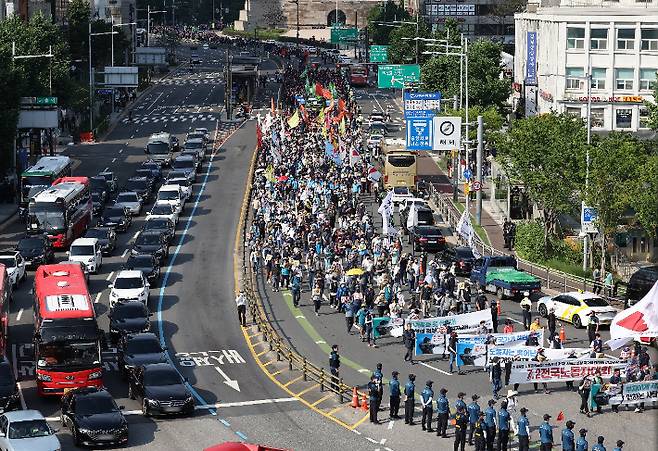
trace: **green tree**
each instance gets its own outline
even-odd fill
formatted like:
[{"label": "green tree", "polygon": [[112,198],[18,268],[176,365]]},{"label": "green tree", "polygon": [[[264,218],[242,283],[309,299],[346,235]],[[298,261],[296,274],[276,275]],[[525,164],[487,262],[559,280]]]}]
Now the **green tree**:
[{"label": "green tree", "polygon": [[648,157],[637,174],[638,178],[634,184],[631,197],[631,206],[635,212],[637,223],[646,231],[648,235],[655,237],[658,230],[658,196],[655,194],[658,193],[658,154],[654,154]]},{"label": "green tree", "polygon": [[658,131],[658,72],[657,75],[656,80],[654,83],[654,94],[653,92],[654,102],[645,101],[644,103],[649,112],[649,120],[648,118],[649,127],[654,130]]},{"label": "green tree", "polygon": [[544,245],[547,255],[551,253],[549,237],[557,235],[556,228],[558,216],[562,213],[571,213],[577,204],[573,197],[581,191],[584,184],[584,173],[586,146],[586,127],[581,119],[567,114],[546,114],[516,121],[508,133],[493,134],[492,139],[497,149],[497,156],[510,178],[523,183],[531,198],[543,210],[544,233]]},{"label": "green tree", "polygon": [[[420,64],[427,59],[427,55],[422,54],[427,48],[426,42],[418,41],[418,48],[414,39],[418,33],[418,37],[423,38],[429,38],[431,35],[429,28],[424,20],[419,18],[418,31],[415,24],[404,24],[396,28],[390,33],[389,44],[390,45],[388,53],[389,57],[389,62],[393,64],[406,64],[415,63],[417,55]],[[415,54],[418,50],[418,55]]]},{"label": "green tree", "polygon": [[388,0],[385,4],[374,7],[369,11],[368,18],[368,26],[369,38],[373,44],[386,45],[390,42],[389,38],[395,27],[381,24],[396,21],[410,21],[411,17],[401,3]]}]

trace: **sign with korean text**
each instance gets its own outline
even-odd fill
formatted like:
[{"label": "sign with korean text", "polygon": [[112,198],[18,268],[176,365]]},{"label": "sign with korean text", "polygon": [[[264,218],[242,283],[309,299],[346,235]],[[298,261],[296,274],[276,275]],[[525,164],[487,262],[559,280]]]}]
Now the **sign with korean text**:
[{"label": "sign with korean text", "polygon": [[340,28],[332,27],[331,30],[331,43],[336,44],[344,43],[356,40],[358,35],[358,31],[357,28]]},{"label": "sign with korean text", "polygon": [[423,118],[419,118],[415,119],[406,119],[406,148],[409,150],[432,150],[432,123],[431,119]]},{"label": "sign with korean text", "polygon": [[526,48],[527,52],[526,57],[526,71],[525,82],[526,86],[537,86],[537,32],[532,31],[528,31],[526,41]]},{"label": "sign with korean text", "polygon": [[420,65],[382,65],[378,66],[378,88],[402,88],[410,84],[420,82]]},{"label": "sign with korean text", "polygon": [[533,361],[513,363],[511,370],[509,383],[513,384],[516,383],[559,382],[579,380],[586,376],[592,376],[599,370],[603,379],[608,379],[612,374],[614,369],[622,369],[627,365],[620,360],[606,359],[594,359],[586,358],[584,359],[568,359],[548,361],[541,362]]},{"label": "sign with korean text", "polygon": [[641,402],[654,402],[658,401],[658,381],[654,380],[646,381],[627,383],[624,384],[622,389],[621,396],[622,397],[621,404],[633,404]]},{"label": "sign with korean text", "polygon": [[596,222],[598,218],[597,208],[586,206],[583,201],[581,211],[581,227],[583,233],[597,233],[598,231],[596,226]]},{"label": "sign with korean text", "polygon": [[461,137],[461,117],[433,117],[433,130],[434,134],[433,145],[433,150],[448,150],[457,149],[460,147]]},{"label": "sign with korean text", "polygon": [[388,53],[389,45],[371,45],[369,49],[369,58],[371,63],[388,63]]},{"label": "sign with korean text", "polygon": [[432,333],[443,330],[447,331],[448,326],[452,331],[462,331],[475,329],[479,326],[481,321],[485,321],[485,326],[490,329],[493,328],[493,324],[491,310],[485,310],[449,316],[429,318],[418,320],[413,320],[409,322],[413,330],[419,333]]},{"label": "sign with korean text", "polygon": [[404,115],[405,119],[418,118],[429,118],[434,117],[441,107],[441,92],[404,92]]}]

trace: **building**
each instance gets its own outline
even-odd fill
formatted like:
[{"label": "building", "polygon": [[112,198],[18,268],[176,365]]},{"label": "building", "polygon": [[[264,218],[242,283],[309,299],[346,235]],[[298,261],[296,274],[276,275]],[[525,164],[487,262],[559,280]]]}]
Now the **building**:
[{"label": "building", "polygon": [[658,0],[531,0],[526,12],[515,14],[515,25],[514,104],[524,109],[526,116],[546,113],[551,111],[571,113],[586,118],[588,101],[591,105],[591,126],[594,131],[617,130],[650,133],[646,126],[647,112],[643,101],[655,101],[653,94],[658,66]]}]

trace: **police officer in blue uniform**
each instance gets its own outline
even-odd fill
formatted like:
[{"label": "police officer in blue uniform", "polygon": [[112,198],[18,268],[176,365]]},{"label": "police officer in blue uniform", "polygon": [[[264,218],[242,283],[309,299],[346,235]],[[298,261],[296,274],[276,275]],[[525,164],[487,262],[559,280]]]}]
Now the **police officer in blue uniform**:
[{"label": "police officer in blue uniform", "polygon": [[369,404],[370,422],[375,424],[379,424],[377,416],[379,405],[379,386],[378,381],[375,375],[372,375],[370,381],[367,386],[369,394]]},{"label": "police officer in blue uniform", "polygon": [[579,431],[579,437],[576,441],[575,447],[576,451],[589,451],[589,445],[587,440],[586,439],[587,429],[581,428]]},{"label": "police officer in blue uniform", "polygon": [[379,385],[379,395],[380,405],[383,398],[383,376],[382,367],[383,367],[382,363],[377,363],[376,368],[376,369],[373,373],[373,375],[377,378]]},{"label": "police officer in blue uniform", "polygon": [[508,404],[507,401],[503,401],[497,415],[498,433],[497,451],[507,451],[508,449],[509,434],[510,428],[510,415],[507,409]]},{"label": "police officer in blue uniform", "polygon": [[446,396],[448,391],[444,388],[441,388],[439,397],[438,397],[436,402],[437,408],[437,417],[438,421],[437,428],[437,436],[441,436],[443,438],[447,438],[446,432],[448,423],[449,411],[449,401]]},{"label": "police officer in blue uniform", "polygon": [[457,396],[458,399],[455,402],[455,411],[457,411],[461,406],[465,411],[467,410],[467,406],[463,399],[465,395],[465,393],[463,392],[459,392]]},{"label": "police officer in blue uniform", "polygon": [[474,431],[475,447],[475,451],[485,451],[486,447],[486,434],[485,419],[485,415],[484,411],[480,411],[478,419],[475,424]]},{"label": "police officer in blue uniform", "polygon": [[473,393],[472,398],[472,402],[467,407],[468,416],[469,424],[469,431],[468,442],[469,446],[473,446],[473,435],[475,427],[475,424],[478,420],[481,409],[477,401],[479,399],[479,395]]},{"label": "police officer in blue uniform", "polygon": [[414,425],[413,417],[415,405],[415,383],[414,385],[415,378],[415,374],[410,374],[407,382],[404,387],[405,401],[405,424]]},{"label": "police officer in blue uniform", "polygon": [[566,428],[561,432],[562,451],[575,451],[575,436],[573,430],[575,423],[569,419],[566,423]]},{"label": "police officer in blue uniform", "polygon": [[392,378],[389,382],[389,386],[390,402],[390,418],[394,419],[398,419],[400,418],[398,414],[399,410],[401,393],[400,388],[400,384],[398,379],[399,371],[392,371]]},{"label": "police officer in blue uniform", "polygon": [[485,419],[486,437],[486,441],[487,451],[494,451],[494,444],[496,433],[496,421],[497,413],[493,406],[495,405],[496,401],[492,399],[488,401],[488,407],[485,411]]},{"label": "police officer in blue uniform", "polygon": [[429,380],[426,383],[426,385],[421,394],[422,412],[422,418],[421,425],[423,431],[433,432],[432,426],[432,422],[433,402],[434,394],[432,389],[433,381]]},{"label": "police officer in blue uniform", "polygon": [[604,445],[604,440],[606,439],[602,436],[598,436],[597,440],[597,444],[596,444],[592,447],[592,451],[606,451],[606,449]]},{"label": "police officer in blue uniform", "polygon": [[615,451],[622,451],[623,449],[624,442],[622,440],[618,440],[616,444],[618,445],[612,450]]},{"label": "police officer in blue uniform", "polygon": [[544,414],[543,418],[544,422],[540,425],[539,429],[540,435],[540,451],[551,451],[553,444],[553,436],[552,427],[549,423],[549,419],[552,417],[548,414]]},{"label": "police officer in blue uniform", "polygon": [[528,409],[523,406],[520,410],[521,415],[517,421],[518,429],[518,439],[519,443],[518,447],[518,451],[529,451],[530,431],[530,424],[529,420],[526,415]]}]

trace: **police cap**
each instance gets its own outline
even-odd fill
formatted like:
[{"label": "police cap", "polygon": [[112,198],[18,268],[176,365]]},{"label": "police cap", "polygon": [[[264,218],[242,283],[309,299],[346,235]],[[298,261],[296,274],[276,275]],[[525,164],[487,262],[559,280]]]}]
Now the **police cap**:
[{"label": "police cap", "polygon": [[398,376],[399,374],[399,372],[397,371],[393,371],[392,374],[392,376]]},{"label": "police cap", "polygon": [[432,380],[428,380],[427,382],[426,380],[426,384],[427,386],[431,386],[433,385],[433,381]]},{"label": "police cap", "polygon": [[476,394],[473,394],[472,396],[472,400],[474,400],[474,401],[480,398],[480,396]]},{"label": "police cap", "polygon": [[441,388],[440,391],[440,393],[444,395],[448,393],[448,390],[445,388]]},{"label": "police cap", "polygon": [[416,377],[415,374],[410,374],[409,377],[409,379],[413,381],[413,379],[414,381]]},{"label": "police cap", "polygon": [[588,432],[587,429],[583,428],[582,427],[579,431],[580,434],[583,435],[587,433]]},{"label": "police cap", "polygon": [[566,423],[567,428],[573,428],[571,427],[575,426],[575,422],[571,421],[573,420],[568,420]]},{"label": "police cap", "polygon": [[551,417],[552,416],[548,414],[544,414],[543,418],[545,420],[543,421],[548,421]]},{"label": "police cap", "polygon": [[523,414],[529,411],[528,410],[528,409],[524,407],[523,406],[520,410],[521,413]]},{"label": "police cap", "polygon": [[620,447],[624,445],[624,442],[622,440],[618,440],[616,443],[617,447]]}]

